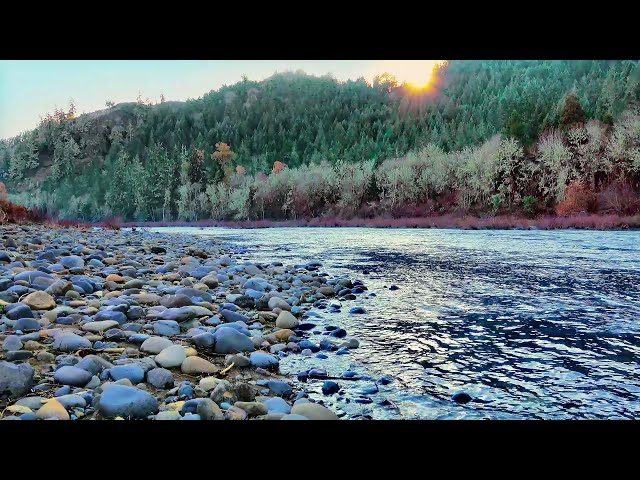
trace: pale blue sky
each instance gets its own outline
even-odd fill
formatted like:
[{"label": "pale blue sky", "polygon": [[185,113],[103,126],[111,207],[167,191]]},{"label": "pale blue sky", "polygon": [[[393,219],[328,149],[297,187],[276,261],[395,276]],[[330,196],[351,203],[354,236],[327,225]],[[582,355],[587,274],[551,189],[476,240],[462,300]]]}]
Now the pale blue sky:
[{"label": "pale blue sky", "polygon": [[170,60],[138,61],[134,60],[110,61],[104,60],[92,61],[82,60],[62,61],[56,60],[26,61],[0,61],[0,138],[8,138],[35,127],[42,116],[58,107],[67,109],[70,98],[74,99],[78,113],[89,112],[105,108],[105,101],[111,100],[117,103],[136,100],[139,93],[144,97],[158,102],[161,93],[169,100],[184,100],[198,97],[225,84],[229,85],[241,81],[241,75],[246,74],[250,80],[262,80],[277,71],[297,70],[301,69],[310,74],[319,75],[330,73],[340,80],[355,79],[362,76],[370,81],[374,75],[387,71],[396,75],[399,80],[414,81],[418,78],[428,79],[434,61],[388,60],[303,60],[299,61],[275,60]]}]

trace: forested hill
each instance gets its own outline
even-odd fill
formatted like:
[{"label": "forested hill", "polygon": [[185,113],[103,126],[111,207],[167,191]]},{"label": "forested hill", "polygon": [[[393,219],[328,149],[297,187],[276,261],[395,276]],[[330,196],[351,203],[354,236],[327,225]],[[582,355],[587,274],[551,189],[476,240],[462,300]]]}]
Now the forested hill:
[{"label": "forested hill", "polygon": [[[515,139],[526,147],[536,140],[542,131],[559,126],[566,95],[575,92],[586,118],[612,125],[624,112],[640,104],[640,63],[636,61],[450,61],[438,70],[431,88],[422,93],[397,84],[392,76],[380,75],[372,85],[363,80],[340,82],[330,77],[313,77],[300,72],[279,74],[260,82],[243,80],[194,100],[147,105],[143,102],[112,105],[101,111],[75,117],[74,110],[47,115],[38,127],[15,138],[0,142],[0,178],[12,193],[30,191],[30,205],[87,218],[111,215],[133,215],[119,210],[127,203],[118,171],[124,169],[131,175],[144,171],[158,172],[158,178],[140,175],[138,181],[152,183],[145,194],[162,206],[164,217],[177,214],[181,170],[189,182],[199,185],[203,196],[207,185],[218,183],[228,176],[223,169],[241,166],[246,174],[269,173],[277,160],[291,168],[324,160],[350,163],[398,157],[430,143],[448,152],[480,144],[499,132]],[[229,162],[210,162],[220,142],[230,146]],[[144,217],[156,217],[152,206]]]}]

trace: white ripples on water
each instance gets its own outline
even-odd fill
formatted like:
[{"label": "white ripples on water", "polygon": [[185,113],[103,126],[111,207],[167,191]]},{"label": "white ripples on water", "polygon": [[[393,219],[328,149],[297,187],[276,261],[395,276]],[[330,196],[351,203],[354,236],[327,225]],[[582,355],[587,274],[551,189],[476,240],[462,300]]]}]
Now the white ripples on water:
[{"label": "white ripples on water", "polygon": [[[380,388],[370,404],[336,403],[337,407],[352,415],[358,413],[374,418],[640,418],[640,232],[536,231],[477,231],[393,229],[306,229],[284,228],[254,230],[161,228],[211,235],[233,246],[241,257],[261,262],[305,263],[311,259],[321,260],[325,271],[361,279],[377,297],[359,296],[338,314],[320,313],[327,323],[339,325],[361,340],[361,347],[350,354],[323,359],[290,356],[281,363],[290,374],[308,367],[324,367],[335,376],[348,369],[379,376],[392,375],[397,381]],[[451,402],[451,394],[462,389],[475,399],[464,406]],[[365,306],[367,314],[348,316],[349,306]],[[321,397],[318,383],[308,388]],[[401,290],[390,291],[385,286],[396,284]]]}]

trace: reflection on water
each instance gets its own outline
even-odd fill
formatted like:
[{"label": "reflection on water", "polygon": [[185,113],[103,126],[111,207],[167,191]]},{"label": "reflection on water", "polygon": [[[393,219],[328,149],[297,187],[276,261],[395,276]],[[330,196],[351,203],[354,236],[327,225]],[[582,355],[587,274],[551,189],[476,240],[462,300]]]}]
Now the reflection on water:
[{"label": "reflection on water", "polygon": [[[319,259],[325,271],[363,280],[375,297],[362,296],[345,306],[364,305],[367,314],[349,316],[347,307],[337,314],[320,311],[322,320],[342,327],[361,340],[361,347],[352,353],[323,360],[313,357],[289,356],[282,364],[282,370],[294,373],[305,367],[323,367],[336,376],[349,369],[370,373],[374,378],[389,374],[397,380],[369,397],[373,403],[354,403],[355,395],[335,405],[351,415],[357,413],[377,418],[632,418],[640,413],[640,297],[640,232],[534,231],[462,231],[458,230],[277,228],[256,230],[176,228],[157,231],[190,230],[195,234],[211,234],[233,245],[240,256],[262,262],[277,260],[289,265]],[[452,402],[450,396],[462,389],[475,399],[464,406]],[[355,392],[363,382],[350,382],[346,386]],[[401,288],[393,292],[386,287],[393,283]]]}]

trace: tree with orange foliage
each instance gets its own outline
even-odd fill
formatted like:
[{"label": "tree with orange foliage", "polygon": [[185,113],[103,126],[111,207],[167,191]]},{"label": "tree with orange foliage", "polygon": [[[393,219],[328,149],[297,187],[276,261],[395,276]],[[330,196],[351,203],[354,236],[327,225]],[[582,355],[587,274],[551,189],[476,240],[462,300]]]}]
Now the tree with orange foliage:
[{"label": "tree with orange foliage", "polygon": [[8,196],[8,193],[5,184],[2,182],[0,182],[0,200],[7,200]]},{"label": "tree with orange foliage", "polygon": [[555,209],[556,213],[561,216],[575,215],[582,213],[586,213],[594,211],[596,204],[596,196],[583,182],[573,182],[566,187],[564,200],[557,205]]},{"label": "tree with orange foliage", "polygon": [[221,164],[226,165],[230,161],[234,159],[236,155],[231,149],[229,145],[222,142],[220,142],[215,144],[217,150],[212,154],[212,157],[220,162]]},{"label": "tree with orange foliage", "polygon": [[238,165],[237,167],[236,165],[236,171],[237,175],[242,176],[244,176],[246,173],[246,169],[242,165]]},{"label": "tree with orange foliage", "polygon": [[275,161],[273,165],[272,173],[274,174],[278,174],[279,173],[285,168],[286,168],[286,164],[282,162],[278,161]]},{"label": "tree with orange foliage", "polygon": [[223,142],[220,142],[215,144],[217,150],[212,153],[212,158],[218,161],[223,171],[224,176],[223,180],[226,184],[233,170],[230,165],[230,163],[236,156],[229,145]]}]

